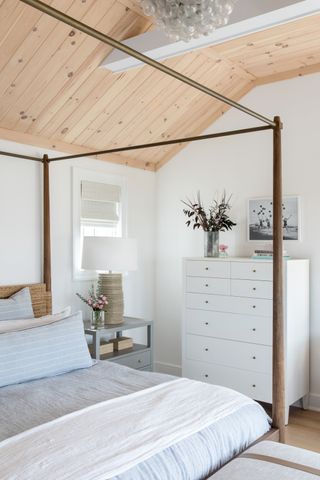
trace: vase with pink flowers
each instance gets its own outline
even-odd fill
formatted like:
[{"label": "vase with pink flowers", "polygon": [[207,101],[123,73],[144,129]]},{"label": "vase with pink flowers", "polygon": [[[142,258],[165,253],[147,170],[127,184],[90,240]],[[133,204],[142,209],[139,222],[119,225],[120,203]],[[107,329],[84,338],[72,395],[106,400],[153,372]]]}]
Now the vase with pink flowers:
[{"label": "vase with pink flowers", "polygon": [[92,285],[88,293],[88,298],[85,297],[78,293],[76,295],[85,303],[90,307],[92,312],[91,315],[91,328],[95,329],[104,328],[104,308],[108,303],[107,297],[95,290],[94,285]]}]

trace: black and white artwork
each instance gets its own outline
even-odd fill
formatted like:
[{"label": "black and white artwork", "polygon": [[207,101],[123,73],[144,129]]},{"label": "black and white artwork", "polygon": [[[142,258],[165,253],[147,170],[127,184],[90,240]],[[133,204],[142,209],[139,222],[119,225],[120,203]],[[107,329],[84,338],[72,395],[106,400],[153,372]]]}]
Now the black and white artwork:
[{"label": "black and white artwork", "polygon": [[[255,198],[248,201],[248,237],[249,241],[271,241],[273,236],[273,204],[271,198]],[[284,197],[282,207],[283,240],[300,240],[300,220],[299,197],[289,196],[291,197]]]}]

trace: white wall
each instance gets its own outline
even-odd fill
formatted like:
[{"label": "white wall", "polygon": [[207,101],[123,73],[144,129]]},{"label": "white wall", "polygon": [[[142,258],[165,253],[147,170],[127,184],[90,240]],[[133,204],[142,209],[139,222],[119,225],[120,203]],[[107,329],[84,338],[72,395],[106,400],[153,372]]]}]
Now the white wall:
[{"label": "white wall", "polygon": [[[233,204],[232,215],[238,224],[234,231],[221,235],[221,242],[229,244],[229,253],[233,255],[250,255],[255,245],[246,241],[246,202],[249,197],[272,195],[272,132],[258,133],[192,143],[157,173],[157,202],[156,307],[156,357],[159,369],[178,373],[181,362],[180,339],[182,272],[182,256],[203,256],[203,231],[194,232],[186,227],[180,200],[193,195],[199,190],[207,203],[218,192],[226,191],[233,194]],[[300,195],[302,202],[302,242],[287,243],[286,248],[292,256],[311,258],[311,391],[315,394],[312,398],[313,404],[320,406],[320,300],[320,223],[319,219],[320,191],[319,185],[320,171],[319,115],[320,109],[320,75],[316,74],[257,88],[240,101],[257,111],[271,117],[280,115],[284,124],[283,136],[284,194]],[[256,125],[256,121],[233,109],[211,127],[208,132],[228,130]]]},{"label": "white wall", "polygon": [[[154,173],[90,159],[79,159],[70,161],[50,163],[51,193],[52,277],[53,309],[57,310],[71,304],[74,309],[82,308],[87,314],[85,305],[76,297],[75,292],[86,293],[91,282],[74,282],[72,270],[72,167],[76,166],[105,173],[120,175],[126,178],[128,205],[127,210],[128,236],[137,238],[139,262],[139,270],[124,277],[125,309],[127,314],[148,319],[154,319],[154,281],[155,177]],[[40,163],[7,157],[0,157],[0,164],[0,285],[37,282],[41,281],[42,216],[42,167]],[[1,150],[40,156],[46,152],[36,148],[15,144],[11,142],[0,141]]]}]

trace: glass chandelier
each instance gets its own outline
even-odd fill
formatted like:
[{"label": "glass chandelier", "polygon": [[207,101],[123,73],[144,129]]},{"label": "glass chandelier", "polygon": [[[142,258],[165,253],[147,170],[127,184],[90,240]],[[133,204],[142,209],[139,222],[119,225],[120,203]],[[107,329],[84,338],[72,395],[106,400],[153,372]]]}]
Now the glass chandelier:
[{"label": "glass chandelier", "polygon": [[156,23],[172,40],[179,40],[188,41],[204,35],[209,35],[217,28],[227,24],[231,13],[237,0],[140,0],[144,13],[148,16],[154,16]]}]

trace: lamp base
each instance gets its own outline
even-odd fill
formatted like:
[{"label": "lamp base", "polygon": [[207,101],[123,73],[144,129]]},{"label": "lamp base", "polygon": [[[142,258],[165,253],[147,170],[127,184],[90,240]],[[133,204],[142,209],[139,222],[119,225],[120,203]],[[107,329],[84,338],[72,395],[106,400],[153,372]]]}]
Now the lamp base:
[{"label": "lamp base", "polygon": [[104,308],[105,314],[105,324],[108,325],[119,324],[123,323],[124,303],[123,299],[122,278],[122,274],[109,273],[105,274],[99,274],[99,289],[100,293],[106,296],[108,303]]}]

